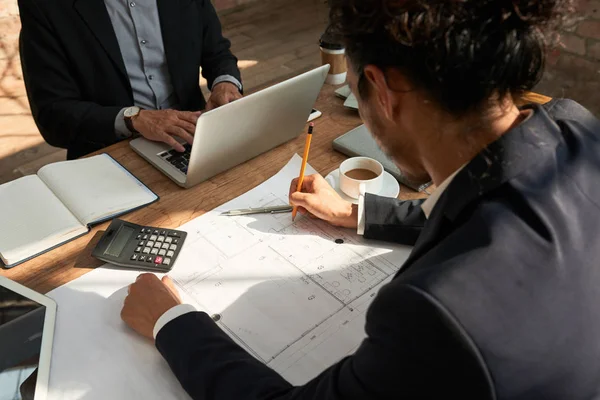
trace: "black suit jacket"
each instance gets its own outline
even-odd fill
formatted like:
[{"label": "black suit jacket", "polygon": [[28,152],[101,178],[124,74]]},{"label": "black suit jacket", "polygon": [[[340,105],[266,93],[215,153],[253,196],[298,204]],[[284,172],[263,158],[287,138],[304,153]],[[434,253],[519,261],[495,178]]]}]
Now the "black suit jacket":
[{"label": "black suit jacket", "polygon": [[[116,116],[122,108],[133,105],[133,95],[116,36],[103,0],[18,0],[22,25],[21,36],[21,58],[27,92],[34,119],[42,135],[49,144],[68,149],[68,158],[72,159],[117,142],[114,126]],[[236,59],[230,51],[230,42],[222,36],[220,23],[210,0],[157,0],[165,51],[173,86],[182,110],[194,111],[204,109],[205,103],[199,85],[199,69],[200,65],[209,87],[218,75],[229,74],[241,81]]]},{"label": "black suit jacket", "polygon": [[338,362],[303,386],[294,387],[239,347],[202,312],[186,314],[168,323],[158,334],[156,345],[185,389],[195,399],[243,400],[272,399],[448,399],[579,400],[600,398],[600,174],[600,122],[578,104],[565,100],[534,108],[534,115],[480,153],[453,179],[418,235],[422,214],[415,203],[404,203],[368,196],[366,204],[366,237],[407,242],[418,236],[413,251],[398,275],[379,291],[366,315],[366,338],[355,354]]}]

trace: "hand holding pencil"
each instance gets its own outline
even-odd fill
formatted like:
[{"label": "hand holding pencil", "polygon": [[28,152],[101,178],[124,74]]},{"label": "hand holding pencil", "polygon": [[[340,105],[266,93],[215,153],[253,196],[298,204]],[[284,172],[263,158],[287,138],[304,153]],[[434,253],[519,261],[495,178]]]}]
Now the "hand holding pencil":
[{"label": "hand holding pencil", "polygon": [[[302,186],[309,153],[312,135],[314,128],[314,123],[310,123],[307,135],[304,152],[300,171],[296,190],[297,192],[301,191]],[[292,212],[292,219],[294,222],[297,212],[297,206],[294,206]]]},{"label": "hand holding pencil", "polygon": [[310,215],[328,222],[332,225],[349,228],[356,228],[358,219],[357,214],[357,207],[351,203],[344,200],[329,184],[322,176],[318,174],[310,175],[305,177],[305,173],[314,125],[310,125],[306,141],[304,154],[299,177],[293,180],[290,187],[289,194],[290,203],[293,207],[292,214],[292,220],[296,216],[299,206],[302,210]]}]

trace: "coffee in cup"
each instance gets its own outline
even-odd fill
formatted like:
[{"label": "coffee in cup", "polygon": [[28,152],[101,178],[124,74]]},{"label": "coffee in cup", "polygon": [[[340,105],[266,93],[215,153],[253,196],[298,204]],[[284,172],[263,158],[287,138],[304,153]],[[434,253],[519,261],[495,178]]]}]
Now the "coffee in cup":
[{"label": "coffee in cup", "polygon": [[359,168],[348,171],[345,175],[348,177],[358,180],[369,180],[377,178],[378,175],[374,172],[368,169]]},{"label": "coffee in cup", "polygon": [[376,194],[382,191],[383,185],[384,168],[381,163],[373,159],[366,157],[356,157],[345,160],[340,166],[339,173],[339,183],[341,191],[351,198],[358,199],[361,194],[369,193]]}]

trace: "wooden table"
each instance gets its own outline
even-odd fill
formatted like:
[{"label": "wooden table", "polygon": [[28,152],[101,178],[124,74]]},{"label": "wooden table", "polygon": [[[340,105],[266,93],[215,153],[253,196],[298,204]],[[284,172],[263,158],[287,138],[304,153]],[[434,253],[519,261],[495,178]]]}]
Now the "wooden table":
[{"label": "wooden table", "polygon": [[[305,138],[303,134],[299,137],[249,161],[217,176],[190,189],[181,188],[131,150],[127,141],[121,142],[102,150],[112,156],[156,193],[160,196],[160,201],[122,217],[128,221],[142,225],[175,228],[250,190],[278,172],[295,153],[302,155]],[[102,264],[90,258],[91,246],[90,242],[98,232],[107,229],[108,222],[96,227],[87,235],[11,269],[0,270],[0,274],[40,292],[45,293],[74,279],[90,271],[86,266]],[[334,87],[326,85],[320,94],[316,103],[316,108],[323,112],[323,116],[315,121],[315,132],[312,142],[309,163],[320,173],[325,175],[337,168],[346,157],[332,149],[332,141],[336,138],[362,123],[356,111],[343,107],[343,101],[335,96]],[[423,195],[403,186],[399,198],[408,199],[423,197]],[[549,98],[537,95],[525,96],[525,101],[546,102]]]}]

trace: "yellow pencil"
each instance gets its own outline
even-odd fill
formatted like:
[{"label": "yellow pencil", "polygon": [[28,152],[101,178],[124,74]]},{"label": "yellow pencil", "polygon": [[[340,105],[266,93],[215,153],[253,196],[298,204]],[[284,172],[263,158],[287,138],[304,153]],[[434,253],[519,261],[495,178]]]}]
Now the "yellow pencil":
[{"label": "yellow pencil", "polygon": [[[314,127],[314,123],[310,123],[306,140],[304,152],[299,177],[297,188],[297,191],[301,191],[302,186],[307,162],[308,158],[311,141],[313,131]],[[292,215],[293,222],[297,213],[297,206],[293,206]]]}]

